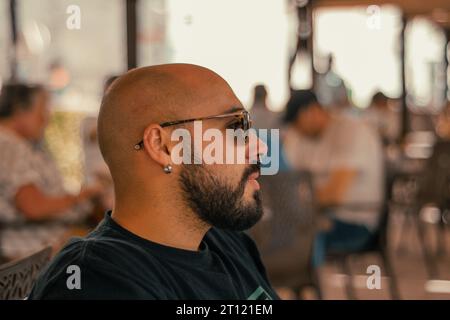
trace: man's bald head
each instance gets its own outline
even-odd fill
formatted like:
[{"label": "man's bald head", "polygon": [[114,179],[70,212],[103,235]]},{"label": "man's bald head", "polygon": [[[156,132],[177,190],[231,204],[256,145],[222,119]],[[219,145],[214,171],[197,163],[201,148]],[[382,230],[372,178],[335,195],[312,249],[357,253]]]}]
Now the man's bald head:
[{"label": "man's bald head", "polygon": [[100,149],[105,160],[110,168],[112,175],[117,177],[118,173],[125,175],[133,174],[130,169],[133,165],[132,158],[135,152],[133,146],[142,139],[144,131],[149,124],[196,117],[210,116],[221,112],[232,105],[241,104],[225,80],[211,70],[199,66],[186,64],[168,64],[135,69],[118,78],[106,92],[101,105],[98,122],[98,136]]},{"label": "man's bald head", "polygon": [[[259,196],[259,185],[256,180],[260,165],[247,163],[178,163],[171,157],[179,152],[180,140],[172,141],[172,134],[178,125],[161,127],[160,123],[171,121],[204,118],[220,115],[201,122],[200,132],[193,122],[186,123],[182,129],[187,129],[190,136],[182,136],[182,147],[190,137],[189,151],[183,148],[182,153],[194,158],[212,146],[202,144],[195,146],[201,133],[201,139],[213,132],[220,133],[212,138],[218,145],[214,151],[217,156],[244,153],[247,161],[254,153],[260,153],[260,147],[251,148],[249,143],[238,143],[225,134],[230,130],[247,130],[242,111],[237,118],[235,111],[244,108],[224,79],[208,69],[192,65],[176,64],[155,66],[132,70],[115,81],[106,93],[101,106],[98,123],[98,135],[100,148],[112,174],[115,193],[114,218],[124,217],[121,223],[129,223],[129,219],[139,221],[138,228],[147,229],[147,225],[141,225],[142,221],[151,221],[151,226],[173,224],[182,226],[182,230],[205,230],[211,226],[227,229],[240,230],[248,228],[258,221],[262,214],[262,208]],[[136,143],[141,147],[135,149]]]}]

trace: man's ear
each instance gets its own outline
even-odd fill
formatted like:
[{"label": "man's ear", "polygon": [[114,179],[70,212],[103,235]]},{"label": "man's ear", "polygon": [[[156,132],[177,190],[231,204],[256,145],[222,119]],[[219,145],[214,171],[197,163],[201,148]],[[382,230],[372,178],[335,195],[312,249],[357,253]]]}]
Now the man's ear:
[{"label": "man's ear", "polygon": [[167,134],[160,125],[156,124],[151,124],[145,129],[143,137],[144,149],[151,158],[157,163],[164,167],[171,163],[170,153],[167,146]]}]

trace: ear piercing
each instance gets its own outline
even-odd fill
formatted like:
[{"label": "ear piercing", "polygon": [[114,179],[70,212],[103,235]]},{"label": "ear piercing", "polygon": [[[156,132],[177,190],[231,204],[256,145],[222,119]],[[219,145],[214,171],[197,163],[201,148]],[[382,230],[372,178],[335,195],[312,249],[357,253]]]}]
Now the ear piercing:
[{"label": "ear piercing", "polygon": [[169,163],[168,165],[166,165],[163,169],[166,174],[170,174],[172,171],[172,167]]}]

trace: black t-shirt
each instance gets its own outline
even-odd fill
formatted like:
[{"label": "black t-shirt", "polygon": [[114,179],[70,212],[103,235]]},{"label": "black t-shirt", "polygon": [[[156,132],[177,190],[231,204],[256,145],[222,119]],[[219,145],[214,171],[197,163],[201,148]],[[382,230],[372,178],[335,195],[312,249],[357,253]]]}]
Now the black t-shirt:
[{"label": "black t-shirt", "polygon": [[189,251],[166,246],[149,241],[138,236],[121,227],[107,214],[97,228],[86,237],[72,239],[53,260],[38,279],[28,299],[258,299],[279,299],[270,285],[256,247],[252,240],[244,233],[222,230],[211,228],[204,237],[198,251]]}]

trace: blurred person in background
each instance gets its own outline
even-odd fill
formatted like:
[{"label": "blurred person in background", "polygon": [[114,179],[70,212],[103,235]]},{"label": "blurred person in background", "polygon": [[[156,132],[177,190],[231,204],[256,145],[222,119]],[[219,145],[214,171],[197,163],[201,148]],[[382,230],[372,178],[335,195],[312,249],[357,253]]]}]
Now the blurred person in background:
[{"label": "blurred person in background", "polygon": [[65,232],[65,228],[61,227],[61,223],[75,223],[84,218],[88,208],[86,201],[100,192],[98,187],[83,189],[76,195],[72,195],[65,192],[62,179],[57,167],[51,156],[42,143],[44,131],[47,125],[49,116],[49,93],[42,86],[30,86],[22,84],[6,84],[1,88],[0,99],[0,148],[2,152],[0,158],[0,222],[3,226],[0,241],[0,254],[8,259],[17,258],[36,251],[48,245],[57,244]]},{"label": "blurred person in background", "polygon": [[445,140],[450,140],[450,101],[447,101],[447,105],[446,106],[439,115],[436,120],[436,133],[440,139]]},{"label": "blurred person in background", "polygon": [[[430,139],[428,144],[422,144],[427,146],[427,158],[422,164],[417,185],[416,205],[421,209],[420,214],[425,220],[433,223],[439,226],[437,237],[437,245],[436,250],[439,255],[445,252],[445,228],[450,222],[450,195],[449,191],[450,183],[450,101],[447,101],[447,105],[434,120],[437,139]],[[437,209],[440,214],[440,218],[426,218],[428,210],[432,208]]]},{"label": "blurred person in background", "polygon": [[[254,98],[251,110],[252,120],[252,125],[257,129],[279,129],[282,136],[284,128],[281,128],[281,122],[278,114],[270,110],[267,104],[268,94],[266,87],[261,84],[255,86],[254,91]],[[280,139],[271,143],[271,135],[268,130],[267,137],[259,136],[267,145],[269,149],[268,154],[272,155],[274,143],[278,143],[279,155],[277,159],[279,171],[286,171],[290,170],[286,157],[284,153],[283,146]]]},{"label": "blurred person in background", "polygon": [[315,243],[313,262],[315,266],[320,266],[323,262],[328,251],[344,251],[362,249],[370,240],[378,225],[379,217],[383,199],[383,156],[380,141],[372,128],[360,120],[337,114],[332,114],[319,104],[315,94],[308,90],[293,91],[287,106],[284,120],[289,123],[290,127],[284,140],[285,149],[288,161],[296,169],[309,171],[313,173],[317,202],[327,217],[322,225],[323,230],[318,233]]},{"label": "blurred person in background", "polygon": [[267,90],[265,86],[261,84],[254,86],[254,98],[251,110],[253,122],[254,127],[260,129],[270,129],[279,127],[278,115],[274,112],[269,109],[267,102],[268,98],[268,94]]},{"label": "blurred person in background", "polygon": [[327,58],[327,66],[325,72],[316,74],[315,85],[315,90],[318,94],[317,98],[321,105],[328,108],[333,109],[341,109],[346,108],[352,106],[348,100],[347,89],[345,84],[343,80],[335,71],[335,62],[333,54],[329,54]]},{"label": "blurred person in background", "polygon": [[390,99],[380,91],[375,93],[369,106],[364,112],[363,117],[365,119],[378,131],[382,139],[384,145],[388,145],[397,141],[399,134],[399,122],[399,113],[394,110],[390,104]]}]

